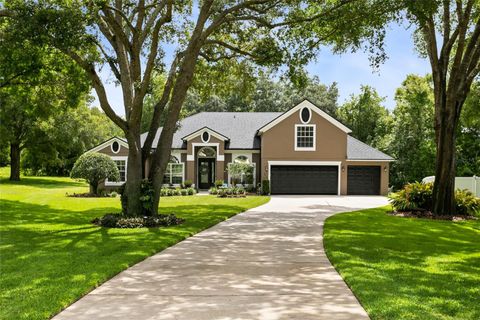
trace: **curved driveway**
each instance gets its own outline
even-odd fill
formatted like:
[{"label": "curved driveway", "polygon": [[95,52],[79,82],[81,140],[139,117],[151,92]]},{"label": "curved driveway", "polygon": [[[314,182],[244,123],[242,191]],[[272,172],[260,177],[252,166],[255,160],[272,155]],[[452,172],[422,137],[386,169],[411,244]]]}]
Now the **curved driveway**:
[{"label": "curved driveway", "polygon": [[387,205],[385,197],[311,196],[273,196],[269,203],[240,214],[157,254],[120,273],[57,315],[55,319],[183,319],[187,320],[218,319],[228,320],[249,319],[275,320],[280,319],[368,319],[366,312],[329,262],[323,249],[322,236],[323,221],[335,213]]}]

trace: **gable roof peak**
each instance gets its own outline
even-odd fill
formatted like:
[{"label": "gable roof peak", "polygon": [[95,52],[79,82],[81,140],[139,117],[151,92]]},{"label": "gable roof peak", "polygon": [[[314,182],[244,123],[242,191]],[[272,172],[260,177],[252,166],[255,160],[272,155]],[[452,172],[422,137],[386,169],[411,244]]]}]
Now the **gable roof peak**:
[{"label": "gable roof peak", "polygon": [[321,109],[309,100],[305,99],[273,120],[257,130],[258,134],[261,134],[267,131],[297,111],[306,107],[315,112],[329,122],[338,128],[346,133],[351,133],[351,130],[347,127]]}]

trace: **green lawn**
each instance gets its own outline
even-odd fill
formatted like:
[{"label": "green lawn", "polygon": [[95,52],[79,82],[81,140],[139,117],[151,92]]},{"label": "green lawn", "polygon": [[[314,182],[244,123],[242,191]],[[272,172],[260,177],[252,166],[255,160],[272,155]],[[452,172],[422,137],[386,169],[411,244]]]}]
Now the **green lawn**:
[{"label": "green lawn", "polygon": [[324,244],[329,258],[358,298],[372,319],[480,319],[480,221],[456,222],[401,218],[387,215],[388,207],[338,214],[326,220],[324,231]]},{"label": "green lawn", "polygon": [[126,268],[163,249],[174,244],[191,235],[209,227],[238,213],[267,202],[269,197],[252,197],[236,199],[222,199],[209,196],[179,197],[161,198],[161,213],[174,213],[186,220],[182,225],[159,229],[106,229],[89,224],[93,218],[108,212],[118,212],[120,207],[119,199],[107,198],[67,198],[64,193],[87,192],[87,185],[67,178],[35,177],[24,178],[20,183],[12,183],[7,180],[7,169],[0,170],[0,252],[1,256],[0,303],[0,319],[45,319],[55,314],[98,285]]}]

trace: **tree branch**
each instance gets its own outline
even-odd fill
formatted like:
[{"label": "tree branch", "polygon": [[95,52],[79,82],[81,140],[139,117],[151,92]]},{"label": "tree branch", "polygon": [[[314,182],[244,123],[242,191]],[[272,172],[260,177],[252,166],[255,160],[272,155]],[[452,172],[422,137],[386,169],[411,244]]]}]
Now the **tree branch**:
[{"label": "tree branch", "polygon": [[95,69],[93,64],[89,63],[82,58],[76,53],[68,50],[62,51],[69,56],[79,65],[85,70],[90,79],[99,99],[100,105],[104,111],[107,116],[125,132],[127,129],[127,123],[123,119],[119,117],[111,107],[108,101],[107,95],[104,86],[99,77]]}]

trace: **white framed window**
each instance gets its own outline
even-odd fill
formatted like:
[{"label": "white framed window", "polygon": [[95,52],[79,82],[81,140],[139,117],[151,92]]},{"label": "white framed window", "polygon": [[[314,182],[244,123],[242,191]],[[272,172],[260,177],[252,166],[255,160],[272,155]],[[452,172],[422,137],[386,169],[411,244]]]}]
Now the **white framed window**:
[{"label": "white framed window", "polygon": [[308,124],[310,122],[312,114],[310,109],[307,107],[305,107],[301,109],[300,114],[300,119],[303,124]]},{"label": "white framed window", "polygon": [[164,176],[163,182],[164,184],[173,185],[178,185],[183,183],[184,179],[184,163],[180,163],[177,157],[173,156],[171,156],[170,161],[167,165],[167,167]]},{"label": "white framed window", "polygon": [[115,164],[116,164],[120,174],[120,178],[119,182],[123,182],[122,183],[126,181],[126,160],[114,160]]},{"label": "white framed window", "polygon": [[[236,184],[244,185],[255,185],[256,183],[256,164],[251,162],[249,157],[245,155],[237,155],[233,160],[232,162],[227,165],[229,166],[235,163],[250,164],[252,168],[251,172],[246,174],[242,174],[241,176],[235,178],[236,180]],[[232,178],[229,172],[228,175],[228,183],[232,185],[233,183],[233,176]]]},{"label": "white framed window", "polygon": [[315,151],[315,147],[316,125],[295,125],[295,151]]},{"label": "white framed window", "polygon": [[119,186],[126,182],[127,176],[127,169],[128,163],[127,161],[128,157],[124,156],[111,156],[111,158],[114,162],[119,170],[120,180],[115,182],[110,181],[106,180],[105,183],[106,186]]},{"label": "white framed window", "polygon": [[118,141],[114,141],[111,145],[111,151],[116,154],[120,151],[120,143],[119,145]]}]

